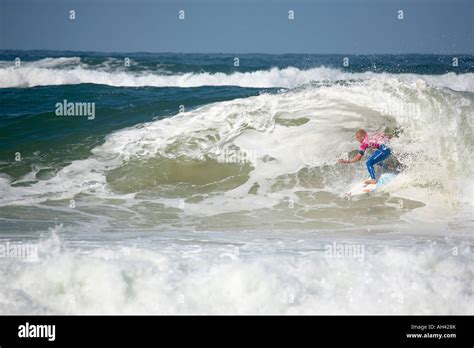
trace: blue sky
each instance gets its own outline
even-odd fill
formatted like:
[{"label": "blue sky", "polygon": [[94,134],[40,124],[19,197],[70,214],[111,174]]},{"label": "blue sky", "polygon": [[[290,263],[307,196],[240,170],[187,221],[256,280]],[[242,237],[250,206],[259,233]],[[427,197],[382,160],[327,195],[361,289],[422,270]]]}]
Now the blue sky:
[{"label": "blue sky", "polygon": [[[474,17],[474,0],[469,0],[0,0],[0,49],[31,49],[118,52],[267,53],[339,53],[343,54],[402,53],[433,53],[437,54],[474,53],[473,29]],[[76,20],[70,20],[68,12],[72,9],[76,11]],[[179,20],[178,13],[181,9],[185,11],[186,20]],[[404,10],[404,20],[397,19],[397,10]],[[288,20],[288,10],[294,10],[295,20]]]}]

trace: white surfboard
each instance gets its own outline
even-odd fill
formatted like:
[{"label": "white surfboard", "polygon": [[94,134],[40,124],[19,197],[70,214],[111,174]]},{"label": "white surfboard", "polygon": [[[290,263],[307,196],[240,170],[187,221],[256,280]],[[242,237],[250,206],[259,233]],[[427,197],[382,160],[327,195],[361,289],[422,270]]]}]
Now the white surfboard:
[{"label": "white surfboard", "polygon": [[396,177],[396,173],[385,173],[380,176],[380,177],[377,183],[378,184],[371,184],[367,185],[362,182],[358,183],[351,187],[351,188],[346,194],[346,196],[352,197],[371,193],[384,186],[390,182]]}]

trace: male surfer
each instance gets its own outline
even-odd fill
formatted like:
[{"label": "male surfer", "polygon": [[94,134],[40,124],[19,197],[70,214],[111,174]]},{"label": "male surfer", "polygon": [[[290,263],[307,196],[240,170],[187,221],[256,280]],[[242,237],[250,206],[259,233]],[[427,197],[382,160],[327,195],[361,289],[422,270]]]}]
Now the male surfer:
[{"label": "male surfer", "polygon": [[359,129],[355,134],[356,139],[361,143],[358,154],[349,160],[339,159],[337,163],[343,163],[348,164],[357,162],[361,160],[367,148],[373,148],[377,149],[367,161],[366,163],[371,179],[365,180],[364,183],[367,184],[376,184],[377,182],[373,165],[377,164],[381,165],[381,162],[388,158],[391,154],[391,150],[386,144],[393,136],[388,134],[382,133],[375,133],[370,135],[363,129]]}]

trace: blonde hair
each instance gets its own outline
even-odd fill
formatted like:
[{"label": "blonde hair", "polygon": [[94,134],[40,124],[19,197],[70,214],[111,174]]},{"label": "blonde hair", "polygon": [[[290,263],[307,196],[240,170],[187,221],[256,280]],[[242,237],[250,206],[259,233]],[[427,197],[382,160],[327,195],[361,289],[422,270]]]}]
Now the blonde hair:
[{"label": "blonde hair", "polygon": [[367,134],[367,133],[364,129],[360,129],[358,130],[357,130],[355,134],[357,135],[361,135],[366,136]]}]

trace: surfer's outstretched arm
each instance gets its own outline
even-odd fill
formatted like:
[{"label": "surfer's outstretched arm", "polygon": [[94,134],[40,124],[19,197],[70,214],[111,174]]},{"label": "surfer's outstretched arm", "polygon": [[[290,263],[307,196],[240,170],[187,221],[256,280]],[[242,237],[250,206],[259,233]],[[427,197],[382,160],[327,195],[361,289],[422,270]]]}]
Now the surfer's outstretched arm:
[{"label": "surfer's outstretched arm", "polygon": [[339,158],[338,163],[342,163],[346,164],[353,163],[360,161],[362,159],[363,155],[362,156],[359,152],[357,155],[352,158],[348,160],[340,159]]}]

